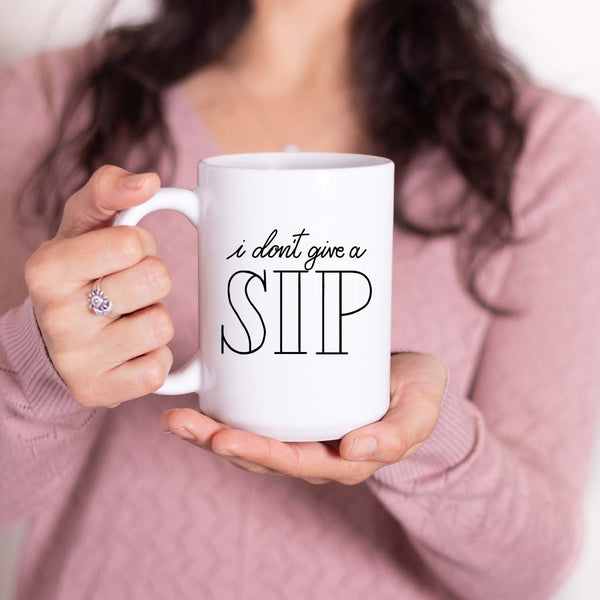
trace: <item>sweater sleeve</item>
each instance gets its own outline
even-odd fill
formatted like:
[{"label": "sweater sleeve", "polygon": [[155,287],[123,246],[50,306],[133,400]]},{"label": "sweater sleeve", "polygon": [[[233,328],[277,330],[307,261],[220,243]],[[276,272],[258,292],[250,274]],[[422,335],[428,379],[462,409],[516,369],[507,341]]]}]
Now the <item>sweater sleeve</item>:
[{"label": "sweater sleeve", "polygon": [[[59,489],[65,478],[82,464],[99,428],[103,411],[82,408],[75,402],[66,385],[55,370],[46,350],[26,287],[23,274],[26,259],[48,235],[43,225],[28,221],[24,204],[19,207],[25,185],[35,164],[49,144],[52,132],[53,110],[44,96],[39,58],[31,58],[5,68],[0,74],[0,262],[1,281],[0,286],[0,529],[36,511]],[[56,55],[43,63],[48,67],[65,66],[60,57]],[[53,69],[45,73],[52,75]]]},{"label": "sweater sleeve", "polygon": [[401,523],[420,555],[440,580],[462,599],[516,599],[523,600],[547,598],[565,580],[578,555],[582,537],[581,506],[595,433],[600,391],[597,369],[600,360],[600,119],[590,103],[562,99],[563,108],[526,154],[515,193],[521,231],[532,238],[514,248],[497,302],[521,309],[519,317],[493,317],[484,342],[468,398],[454,391],[451,373],[436,426],[428,441],[409,459],[382,468],[367,482],[371,489]]}]

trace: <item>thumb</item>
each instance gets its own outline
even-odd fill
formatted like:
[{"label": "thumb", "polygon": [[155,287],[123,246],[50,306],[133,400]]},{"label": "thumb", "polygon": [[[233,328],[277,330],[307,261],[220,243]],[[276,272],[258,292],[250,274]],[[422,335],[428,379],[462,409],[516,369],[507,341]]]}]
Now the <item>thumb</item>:
[{"label": "thumb", "polygon": [[67,238],[75,237],[84,233],[111,225],[117,213],[121,210],[143,203],[152,197],[158,190],[160,186],[160,179],[156,173],[135,174],[115,166],[105,165],[96,170],[85,186],[73,194],[65,204],[62,221],[56,237]]},{"label": "thumb", "polygon": [[410,405],[401,405],[393,408],[378,422],[357,429],[345,435],[340,442],[339,453],[342,458],[353,461],[369,460],[392,464],[410,455],[424,443],[434,429],[439,413],[439,408],[432,402],[424,402],[415,402]]},{"label": "thumb", "polygon": [[448,381],[448,373],[444,363],[429,354],[410,352],[403,352],[391,356],[390,379],[391,394],[389,410],[380,421],[362,427],[350,432],[341,440],[339,450],[341,456],[347,460],[371,460],[387,463],[396,462],[413,454],[430,436],[437,422]]}]

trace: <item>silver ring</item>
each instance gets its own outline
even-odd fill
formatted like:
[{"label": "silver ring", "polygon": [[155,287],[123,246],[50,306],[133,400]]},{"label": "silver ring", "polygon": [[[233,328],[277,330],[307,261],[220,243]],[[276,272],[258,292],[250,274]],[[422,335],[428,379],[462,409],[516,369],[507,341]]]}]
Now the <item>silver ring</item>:
[{"label": "silver ring", "polygon": [[98,316],[105,316],[114,319],[119,318],[111,314],[113,306],[112,303],[104,293],[99,285],[104,277],[100,277],[95,283],[94,287],[88,295],[89,304],[88,305],[91,310]]}]

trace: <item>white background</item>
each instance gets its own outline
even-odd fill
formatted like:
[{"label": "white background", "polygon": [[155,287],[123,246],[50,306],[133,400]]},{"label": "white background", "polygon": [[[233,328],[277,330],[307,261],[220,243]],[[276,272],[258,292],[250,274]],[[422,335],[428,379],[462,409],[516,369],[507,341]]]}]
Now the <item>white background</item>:
[{"label": "white background", "polygon": [[[500,36],[542,84],[550,86],[593,99],[600,104],[600,2],[594,0],[492,0],[492,9]],[[0,65],[19,56],[55,45],[78,43],[95,31],[97,18],[110,2],[103,0],[0,0]],[[600,577],[598,571],[600,564],[600,443],[597,442],[592,477],[586,498],[587,538],[582,557],[574,574],[554,600],[597,600],[600,596]],[[25,525],[21,523],[0,535],[0,600],[13,599],[14,573],[19,545]],[[121,0],[112,21],[140,20],[151,14],[155,0]]]}]

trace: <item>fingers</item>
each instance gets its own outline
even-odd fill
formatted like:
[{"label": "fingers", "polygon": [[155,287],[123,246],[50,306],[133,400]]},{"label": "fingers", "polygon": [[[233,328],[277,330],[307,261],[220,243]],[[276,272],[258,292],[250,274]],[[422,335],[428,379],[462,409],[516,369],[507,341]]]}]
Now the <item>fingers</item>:
[{"label": "fingers", "polygon": [[111,224],[118,211],[143,203],[155,194],[160,186],[160,179],[156,173],[133,174],[116,166],[105,165],[95,172],[85,186],[72,195],[67,202],[64,209],[63,218],[56,237],[63,238],[71,238],[96,229],[103,228]]},{"label": "fingers", "polygon": [[[55,367],[67,384],[76,402],[82,406],[113,406],[117,403],[153,392],[161,386],[170,368],[172,360],[171,352],[166,345],[173,337],[173,327],[167,309],[161,305],[155,305],[112,322],[101,330],[96,332],[81,319],[74,323],[68,323],[69,319],[63,318],[60,323],[42,327],[51,334],[47,339],[47,346]],[[84,318],[94,319],[92,315]],[[79,332],[76,336],[71,331]]]},{"label": "fingers", "polygon": [[174,327],[168,311],[164,305],[156,304],[108,323],[97,335],[96,347],[89,349],[90,357],[95,363],[104,365],[108,368],[113,368],[131,359],[144,354],[165,345],[172,340],[174,333]]},{"label": "fingers", "polygon": [[382,464],[374,462],[351,462],[341,458],[335,448],[330,445],[319,442],[302,442],[294,443],[282,442],[245,431],[232,428],[192,409],[174,409],[164,413],[160,420],[162,429],[198,446],[205,450],[213,452],[239,467],[249,471],[272,475],[276,474],[303,479],[311,484],[321,484],[334,480],[347,485],[355,485],[367,479]]},{"label": "fingers", "polygon": [[112,311],[113,316],[128,314],[159,302],[165,298],[171,290],[172,282],[168,269],[162,260],[154,256],[147,256],[145,259],[128,269],[105,276],[101,283],[101,289],[111,301],[113,306]]},{"label": "fingers", "polygon": [[227,457],[228,461],[229,462],[240,469],[245,471],[259,474],[270,475],[281,477],[288,477],[284,474],[255,463],[234,457]]},{"label": "fingers", "polygon": [[89,232],[78,237],[64,240],[52,240],[43,244],[30,258],[26,264],[25,275],[28,288],[38,301],[43,302],[62,300],[89,282],[105,275],[131,267],[146,258],[157,254],[157,244],[153,235],[142,227],[130,227],[120,226]]},{"label": "fingers", "polygon": [[217,431],[212,438],[211,448],[213,452],[228,458],[238,458],[291,477],[301,478],[312,483],[323,483],[327,481],[336,481],[349,485],[360,483],[370,476],[377,467],[372,463],[349,462],[345,460],[333,449],[327,445],[319,442],[298,442],[292,443],[282,442],[240,430],[230,428]]},{"label": "fingers", "polygon": [[212,439],[218,431],[229,428],[227,425],[220,423],[197,411],[190,409],[175,409],[166,412],[161,415],[160,422],[161,428],[167,432],[173,432],[185,439],[194,440],[197,445],[207,450],[211,450],[211,445]]},{"label": "fingers", "polygon": [[170,350],[167,346],[163,346],[133,359],[107,372],[102,378],[102,385],[79,390],[79,403],[85,406],[87,397],[89,406],[100,406],[113,407],[132,398],[137,398],[155,392],[163,383],[172,365],[173,357]]},{"label": "fingers", "polygon": [[[162,414],[160,420],[161,428],[168,433],[172,433],[185,440],[208,451],[212,450],[212,439],[217,432],[230,427],[218,422],[203,414],[191,409],[174,409]],[[283,474],[243,459],[235,457],[227,457],[234,466],[250,472],[280,476]]]}]

